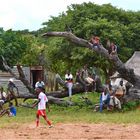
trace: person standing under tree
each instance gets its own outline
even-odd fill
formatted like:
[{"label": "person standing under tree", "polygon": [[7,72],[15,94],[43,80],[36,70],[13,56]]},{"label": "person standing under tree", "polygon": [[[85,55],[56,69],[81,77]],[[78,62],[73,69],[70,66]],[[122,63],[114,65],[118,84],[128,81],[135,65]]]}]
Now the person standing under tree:
[{"label": "person standing under tree", "polygon": [[68,89],[69,99],[71,100],[72,93],[73,81],[73,76],[70,72],[70,71],[67,70],[66,74],[65,75],[65,81]]},{"label": "person standing under tree", "polygon": [[6,113],[9,117],[13,117],[16,116],[17,112],[15,107],[14,107],[12,102],[9,102],[9,107],[5,109],[3,109],[0,113],[0,117],[4,116]]},{"label": "person standing under tree", "polygon": [[38,105],[38,109],[36,115],[36,127],[40,126],[39,125],[39,117],[42,116],[45,120],[46,122],[49,126],[50,129],[52,126],[52,125],[48,118],[46,114],[46,102],[47,104],[48,110],[50,113],[50,109],[48,103],[48,99],[44,92],[43,93],[43,88],[42,87],[38,87],[36,88],[36,92],[38,95],[38,101],[33,105],[33,109],[36,105]]},{"label": "person standing under tree", "polygon": [[17,86],[14,84],[13,79],[10,78],[9,81],[7,89],[8,97],[8,101],[12,100],[11,99],[12,96],[15,100],[15,105],[18,106],[18,103],[17,98],[15,94],[14,89],[16,89],[18,96],[19,94],[19,92]]}]

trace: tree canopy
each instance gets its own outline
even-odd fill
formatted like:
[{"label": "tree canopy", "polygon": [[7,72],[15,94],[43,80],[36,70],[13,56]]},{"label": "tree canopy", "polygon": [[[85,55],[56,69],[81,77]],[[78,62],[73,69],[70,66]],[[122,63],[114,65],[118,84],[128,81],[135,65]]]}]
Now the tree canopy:
[{"label": "tree canopy", "polygon": [[46,40],[40,39],[40,34],[50,31],[70,31],[77,36],[86,40],[90,40],[91,36],[95,35],[99,36],[104,47],[106,47],[107,40],[113,41],[118,47],[118,54],[120,59],[124,62],[130,57],[135,50],[139,51],[140,39],[139,41],[140,31],[140,12],[128,11],[122,10],[115,7],[110,4],[99,5],[89,2],[90,3],[77,4],[73,4],[68,7],[67,11],[62,13],[58,17],[53,17],[48,21],[43,23],[44,27],[38,30],[39,31],[29,32],[28,30],[18,31],[11,31],[13,30],[4,31],[1,27],[0,32],[0,55],[4,56],[10,66],[20,63],[26,65],[35,65],[39,64],[39,55],[43,52],[45,59],[45,64],[51,69],[55,72],[64,73],[66,69],[70,69],[74,72],[79,68],[85,64],[88,63],[89,66],[95,66],[105,73],[105,75],[108,75],[109,71],[114,71],[113,65],[110,61],[103,57],[85,48],[75,47],[75,44],[70,42],[64,38],[49,38]]},{"label": "tree canopy", "polygon": [[[120,58],[124,63],[130,57],[135,50],[139,50],[139,30],[140,12],[127,11],[114,7],[110,4],[98,5],[90,2],[88,3],[78,4],[74,4],[68,7],[68,10],[64,13],[61,14],[57,17],[52,17],[52,19],[47,22],[43,22],[44,28],[40,29],[42,33],[50,31],[72,31],[72,33],[81,38],[88,40],[92,37],[90,36],[95,35],[99,36],[104,47],[106,47],[107,40],[113,41],[118,47],[118,53]],[[50,39],[48,38],[46,42],[49,47],[50,45],[49,52],[49,56],[51,59],[54,69],[58,71],[62,71],[64,66],[65,69],[70,68],[76,69],[87,63],[91,66],[93,65],[102,69],[106,74],[109,69],[113,69],[109,61],[102,57],[84,48],[74,48],[75,44],[69,42],[65,39],[56,38]],[[57,63],[61,63],[61,65],[56,65]]]}]

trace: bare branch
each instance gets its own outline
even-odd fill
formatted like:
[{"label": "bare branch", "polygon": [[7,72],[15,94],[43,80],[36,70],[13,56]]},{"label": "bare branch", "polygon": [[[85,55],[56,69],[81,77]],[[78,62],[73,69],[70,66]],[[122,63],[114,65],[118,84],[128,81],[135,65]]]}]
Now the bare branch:
[{"label": "bare branch", "polygon": [[8,65],[4,57],[2,56],[1,55],[2,59],[3,65],[5,69],[6,70],[14,77],[17,79],[19,79],[19,78],[15,73],[14,74],[12,70]]}]

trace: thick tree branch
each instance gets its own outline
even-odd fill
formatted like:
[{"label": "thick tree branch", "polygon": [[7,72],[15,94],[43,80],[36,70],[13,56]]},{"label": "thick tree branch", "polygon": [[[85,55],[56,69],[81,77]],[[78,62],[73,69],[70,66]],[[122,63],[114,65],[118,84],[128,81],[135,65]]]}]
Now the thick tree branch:
[{"label": "thick tree branch", "polygon": [[30,93],[34,93],[34,89],[33,88],[29,82],[26,78],[22,69],[20,65],[17,65],[17,69],[19,74],[19,78],[17,79],[21,80],[26,87],[29,91]]},{"label": "thick tree branch", "polygon": [[34,90],[26,78],[22,69],[20,65],[17,65],[17,69],[19,74],[19,76],[16,75],[8,65],[4,57],[2,55],[2,58],[3,62],[2,60],[4,68],[15,78],[22,81],[23,83],[29,91],[30,93],[34,93]]},{"label": "thick tree branch", "polygon": [[13,73],[12,69],[9,67],[4,57],[2,56],[1,55],[3,65],[6,71],[8,71],[11,75],[17,79],[20,78],[14,73]]},{"label": "thick tree branch", "polygon": [[114,66],[119,73],[121,77],[125,79],[131,83],[136,87],[139,87],[140,83],[140,76],[136,75],[134,72],[134,70],[129,68],[124,65],[117,55],[109,55],[108,51],[107,51],[101,44],[99,48],[95,48],[91,43],[86,40],[79,38],[70,32],[48,32],[44,34],[41,36],[46,37],[64,37],[68,39],[70,41],[74,43],[83,47],[85,47],[91,49],[91,50],[96,52],[96,53],[100,54],[110,60],[114,65]]}]

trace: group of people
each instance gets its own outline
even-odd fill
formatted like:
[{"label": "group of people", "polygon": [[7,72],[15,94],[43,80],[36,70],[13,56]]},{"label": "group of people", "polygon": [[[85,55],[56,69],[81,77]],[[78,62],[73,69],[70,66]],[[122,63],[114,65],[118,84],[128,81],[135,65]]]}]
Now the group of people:
[{"label": "group of people", "polygon": [[[5,93],[3,87],[0,88],[0,117],[1,117],[6,114],[9,116],[16,116],[16,112],[17,114],[16,108],[10,100],[10,99],[12,96],[15,100],[15,105],[18,106],[17,98],[14,97],[16,97],[15,92],[14,88],[15,90],[16,88],[17,94],[19,94],[18,89],[18,87],[14,84],[13,79],[9,79],[9,81],[7,87],[7,92],[8,94]],[[36,82],[35,87],[35,92],[38,96],[38,98],[37,102],[35,102],[32,106],[33,109],[34,107],[38,106],[38,109],[36,113],[36,127],[40,126],[39,125],[39,120],[41,115],[45,120],[46,122],[49,126],[50,129],[52,126],[52,124],[48,118],[46,114],[46,106],[48,107],[48,111],[50,111],[50,109],[48,103],[48,99],[45,93],[45,89],[44,91],[45,86],[44,82],[40,79]],[[5,102],[9,102],[9,107],[5,109],[4,110],[3,105]]]},{"label": "group of people", "polygon": [[[19,92],[17,86],[14,84],[13,79],[10,78],[7,86],[7,92],[5,92],[3,87],[1,85],[0,90],[0,107],[1,115],[3,115],[5,113],[9,115],[10,116],[16,116],[16,109],[11,101],[12,97],[15,101],[15,105],[18,106],[18,103],[16,95],[17,93],[19,96]],[[3,104],[5,103],[7,102],[9,103],[9,107],[6,109],[3,108]],[[15,92],[16,89],[16,94]]]},{"label": "group of people", "polygon": [[[110,55],[114,55],[117,54],[118,46],[117,48],[117,44],[116,46],[115,43],[113,41],[107,40],[107,48],[108,52]],[[93,48],[96,49],[100,49],[101,44],[102,45],[100,41],[100,38],[97,36],[92,36],[90,40],[91,41],[89,42],[93,44]]]},{"label": "group of people", "polygon": [[[87,93],[89,85],[92,89],[90,90],[95,91],[96,91],[96,84],[97,74],[95,69],[97,68],[93,67],[88,68],[87,65],[83,65],[85,66],[82,69],[78,69],[76,73],[75,82],[77,84],[79,84],[84,87],[85,93]],[[73,76],[70,71],[67,71],[65,75],[65,82],[68,89],[69,100],[70,99],[71,101],[72,91],[73,83],[74,81]]]},{"label": "group of people", "polygon": [[[14,84],[13,79],[10,79],[7,86],[7,92],[8,94],[5,93],[3,87],[0,88],[0,109],[2,110],[1,115],[1,116],[6,113],[7,114],[10,116],[16,116],[16,108],[14,107],[12,102],[10,102],[10,99],[13,98],[15,99],[15,105],[18,106],[18,104],[14,89],[16,89],[17,94],[19,95],[19,92],[17,86]],[[39,120],[41,115],[42,116],[51,129],[52,126],[52,124],[51,122],[48,118],[46,114],[46,104],[48,108],[48,111],[50,111],[50,109],[48,103],[48,99],[45,93],[45,83],[41,80],[43,79],[39,78],[35,85],[35,92],[36,92],[38,96],[38,100],[32,106],[33,108],[38,105],[38,109],[36,115],[36,127],[40,126],[39,125]],[[99,108],[101,112],[105,105],[109,111],[110,110],[114,107],[121,109],[121,103],[119,99],[116,95],[117,91],[120,92],[118,89],[122,88],[123,95],[124,93],[125,95],[126,90],[123,84],[123,81],[120,81],[120,86],[119,88],[114,90],[111,85],[109,85],[104,87],[100,97],[100,103]],[[76,75],[75,82],[81,84],[84,88],[85,90],[85,94],[88,90],[88,86],[91,85],[90,87],[92,87],[92,91],[95,91],[96,89],[96,78],[97,72],[95,67],[93,67],[89,70],[87,67],[87,65],[85,65],[82,69],[78,70],[77,69]],[[73,75],[69,72],[71,71],[67,71],[65,75],[65,82],[68,89],[69,99],[71,100],[72,95],[73,79]],[[8,108],[4,110],[3,108],[3,104],[6,102],[9,102],[9,106]]]},{"label": "group of people", "polygon": [[107,108],[107,110],[113,110],[115,108],[119,110],[121,110],[122,106],[121,108],[121,99],[126,93],[126,88],[123,82],[123,81],[122,79],[119,83],[119,85],[114,87],[111,85],[104,85],[103,90],[101,93],[100,97],[100,101],[99,106],[98,104],[95,108],[95,111],[101,110],[99,111],[102,112],[103,108]]}]

